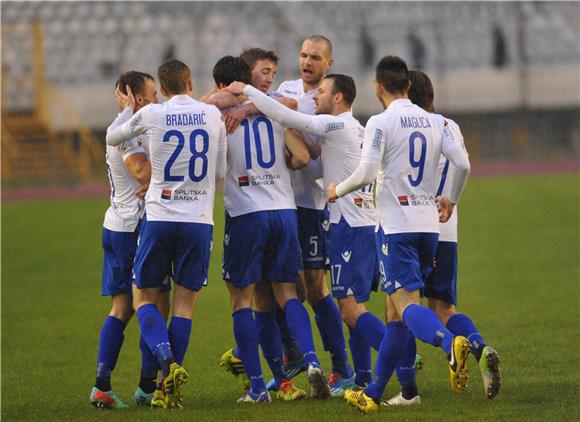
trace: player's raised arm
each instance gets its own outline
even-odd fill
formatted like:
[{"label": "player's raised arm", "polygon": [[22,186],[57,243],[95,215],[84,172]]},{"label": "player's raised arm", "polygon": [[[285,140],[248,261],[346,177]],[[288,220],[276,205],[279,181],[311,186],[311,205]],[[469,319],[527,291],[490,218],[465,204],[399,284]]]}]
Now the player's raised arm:
[{"label": "player's raised arm", "polygon": [[280,122],[285,126],[295,128],[301,131],[318,135],[324,135],[326,126],[320,117],[306,114],[291,110],[274,99],[269,97],[250,85],[246,85],[243,89],[243,94],[247,95],[257,108],[269,117]]},{"label": "player's raised arm", "polygon": [[375,117],[371,117],[366,125],[360,163],[355,171],[348,178],[337,185],[336,183],[331,183],[327,190],[327,198],[329,202],[333,202],[338,198],[343,196],[373,182],[375,180],[384,151],[385,146],[384,141],[385,137],[382,130],[377,126]]},{"label": "player's raised arm", "polygon": [[106,142],[108,145],[115,146],[144,133],[147,128],[146,124],[148,120],[149,105],[142,108],[136,113],[134,115],[131,108],[127,107],[120,113],[107,132],[106,137]]}]

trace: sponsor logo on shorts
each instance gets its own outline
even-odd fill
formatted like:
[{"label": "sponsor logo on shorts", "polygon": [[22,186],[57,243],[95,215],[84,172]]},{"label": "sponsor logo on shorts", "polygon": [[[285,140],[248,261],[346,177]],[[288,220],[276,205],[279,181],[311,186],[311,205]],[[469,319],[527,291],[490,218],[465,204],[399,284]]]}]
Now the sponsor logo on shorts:
[{"label": "sponsor logo on shorts", "polygon": [[230,240],[230,236],[229,234],[225,234],[224,239],[224,243],[227,247],[229,244]]},{"label": "sponsor logo on shorts", "polygon": [[346,251],[342,253],[341,254],[341,255],[344,261],[347,263],[350,261],[352,255],[352,251]]},{"label": "sponsor logo on shorts", "polygon": [[239,186],[241,187],[245,187],[249,186],[249,177],[247,176],[239,176],[238,178]]},{"label": "sponsor logo on shorts", "polygon": [[401,206],[409,206],[409,202],[408,197],[407,195],[399,195],[401,196],[397,196],[397,198]]},{"label": "sponsor logo on shorts", "polygon": [[350,287],[349,287],[346,294],[347,296],[352,295],[354,295],[354,293]]},{"label": "sponsor logo on shorts", "polygon": [[363,199],[360,197],[355,197],[354,199],[354,203],[357,207],[362,208],[363,203]]},{"label": "sponsor logo on shorts", "polygon": [[330,224],[329,220],[325,220],[322,222],[322,226],[325,231],[329,231],[330,225]]},{"label": "sponsor logo on shorts", "polygon": [[161,198],[166,200],[170,200],[172,196],[172,192],[174,192],[170,189],[163,189],[161,193]]},{"label": "sponsor logo on shorts", "polygon": [[395,284],[395,289],[398,289],[402,287],[402,286],[399,282],[395,280],[394,286]]},{"label": "sponsor logo on shorts", "polygon": [[382,244],[381,248],[382,252],[385,256],[388,256],[388,244]]}]

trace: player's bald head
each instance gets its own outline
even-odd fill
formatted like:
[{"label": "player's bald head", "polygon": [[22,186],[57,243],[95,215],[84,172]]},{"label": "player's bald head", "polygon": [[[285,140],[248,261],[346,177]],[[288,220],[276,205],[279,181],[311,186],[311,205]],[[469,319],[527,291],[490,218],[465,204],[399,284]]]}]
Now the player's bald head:
[{"label": "player's bald head", "polygon": [[322,35],[312,35],[304,39],[301,45],[302,47],[307,42],[318,43],[322,45],[323,45],[323,47],[322,51],[325,56],[326,59],[330,59],[332,56],[332,44],[330,40],[324,36]]},{"label": "player's bald head", "polygon": [[427,111],[433,112],[434,108],[433,104],[434,100],[434,91],[432,83],[427,74],[419,70],[409,71],[409,78],[411,82],[411,86],[408,92],[408,96],[412,103],[413,103]]}]

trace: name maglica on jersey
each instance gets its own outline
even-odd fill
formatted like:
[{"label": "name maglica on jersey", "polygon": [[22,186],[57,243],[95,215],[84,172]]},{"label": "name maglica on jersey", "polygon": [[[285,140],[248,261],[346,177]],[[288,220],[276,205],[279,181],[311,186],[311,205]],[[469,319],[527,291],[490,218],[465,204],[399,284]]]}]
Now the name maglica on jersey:
[{"label": "name maglica on jersey", "polygon": [[401,116],[400,118],[401,128],[430,128],[432,127],[427,117],[419,116]]},{"label": "name maglica on jersey", "polygon": [[421,195],[397,195],[397,198],[401,206],[432,206],[435,202],[435,196],[431,194],[427,195],[426,193]]},{"label": "name maglica on jersey", "polygon": [[208,195],[207,191],[204,189],[174,189],[176,190],[168,189],[163,189],[161,192],[161,199],[165,200],[184,201],[197,201]]}]

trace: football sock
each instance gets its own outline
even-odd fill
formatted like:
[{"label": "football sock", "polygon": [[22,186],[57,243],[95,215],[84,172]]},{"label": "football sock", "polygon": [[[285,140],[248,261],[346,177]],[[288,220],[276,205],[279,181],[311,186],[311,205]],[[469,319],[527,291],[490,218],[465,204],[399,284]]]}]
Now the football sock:
[{"label": "football sock", "polygon": [[251,388],[252,392],[257,393],[266,389],[261,368],[258,348],[259,344],[259,337],[256,323],[252,314],[252,310],[248,308],[243,308],[236,311],[232,314],[233,318],[234,334],[240,356],[251,384]]},{"label": "football sock", "polygon": [[142,334],[140,337],[139,346],[141,351],[142,361],[139,386],[145,393],[152,393],[156,388],[155,380],[157,377],[157,373],[160,368],[156,358],[152,353]]},{"label": "football sock", "polygon": [[293,338],[287,323],[285,315],[283,309],[276,305],[276,312],[275,310],[276,319],[279,325],[282,337],[282,342],[284,350],[284,353],[290,363],[291,362],[297,361],[303,359],[303,353],[295,339]]},{"label": "football sock", "polygon": [[175,360],[180,365],[182,365],[186,353],[190,338],[192,323],[191,319],[181,317],[173,316],[169,325],[168,334],[169,339]]},{"label": "football sock", "polygon": [[379,349],[374,371],[375,375],[374,379],[365,390],[365,394],[376,400],[380,400],[391,375],[394,370],[400,358],[406,344],[408,329],[402,322],[391,322],[386,325],[385,335]]},{"label": "football sock", "polygon": [[331,352],[333,372],[339,372],[343,378],[352,378],[353,372],[348,361],[345,340],[342,326],[342,322],[339,309],[330,295],[329,295],[312,305],[318,327],[326,350]]},{"label": "football sock", "polygon": [[385,324],[379,319],[369,312],[365,312],[359,316],[355,324],[355,328],[360,335],[364,337],[368,345],[378,351],[385,334]]},{"label": "football sock", "polygon": [[260,312],[254,311],[255,319],[263,354],[278,385],[287,378],[282,369],[283,359],[283,351],[280,331],[274,312]]},{"label": "football sock", "polygon": [[313,342],[312,332],[309,315],[301,302],[296,297],[287,301],[285,305],[284,310],[289,328],[293,336],[298,342],[304,354],[304,358],[308,365],[313,364],[320,366],[315,350]]},{"label": "football sock", "polygon": [[416,375],[415,362],[417,350],[416,347],[416,340],[412,333],[408,331],[406,344],[401,357],[397,363],[396,370],[397,377],[401,386],[401,389],[403,397],[408,400],[418,395],[418,391],[416,381]]},{"label": "football sock", "polygon": [[116,364],[124,338],[123,332],[125,328],[126,323],[116,317],[108,316],[103,325],[100,335],[97,365],[96,381],[95,386],[102,391],[108,391],[111,389],[110,384],[111,373]]},{"label": "football sock", "polygon": [[349,344],[354,366],[356,376],[355,379],[355,383],[359,386],[364,386],[370,383],[372,379],[371,366],[371,348],[366,341],[364,337],[360,334],[356,328],[349,327],[350,336],[349,337]]},{"label": "football sock", "polygon": [[165,320],[163,318],[156,305],[152,304],[144,304],[137,311],[137,317],[139,321],[141,332],[147,344],[160,365],[163,376],[169,375],[169,365],[174,362],[174,358],[170,344]]},{"label": "football sock", "polygon": [[479,362],[480,358],[486,343],[471,319],[465,315],[458,313],[449,318],[447,322],[446,327],[449,331],[456,335],[460,335],[465,337],[469,340],[471,351]]},{"label": "football sock", "polygon": [[432,345],[441,347],[448,356],[451,352],[451,347],[453,338],[453,334],[443,326],[437,316],[432,310],[417,304],[412,304],[407,306],[403,313],[403,320],[405,324],[416,338],[418,338],[422,341]]}]

